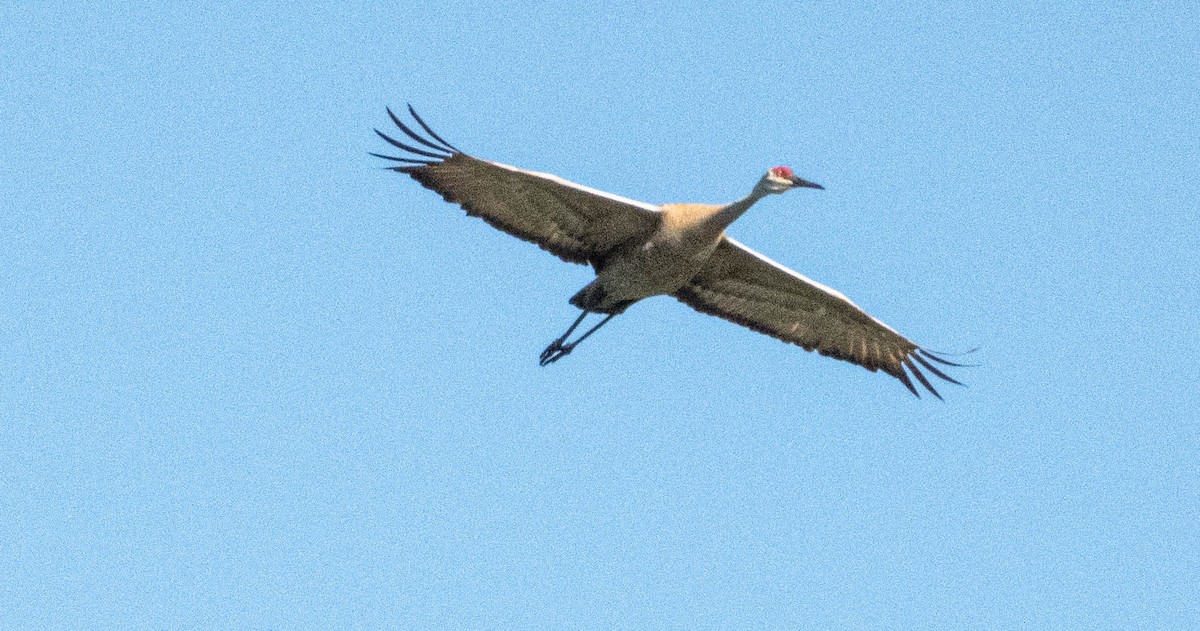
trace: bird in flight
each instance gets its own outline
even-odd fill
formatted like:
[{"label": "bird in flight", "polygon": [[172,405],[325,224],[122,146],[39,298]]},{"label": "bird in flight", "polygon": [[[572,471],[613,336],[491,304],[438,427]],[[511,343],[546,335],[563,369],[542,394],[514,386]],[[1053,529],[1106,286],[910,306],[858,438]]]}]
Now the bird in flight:
[{"label": "bird in flight", "polygon": [[[862,310],[842,294],[773,261],[725,235],[724,230],[761,198],[801,188],[820,189],[824,187],[797,176],[786,165],[769,169],[744,198],[725,205],[689,204],[653,205],[583,186],[546,173],[535,172],[470,156],[444,140],[421,119],[410,105],[407,110],[424,135],[387,108],[391,121],[413,144],[406,144],[376,129],[381,138],[404,153],[400,156],[370,154],[399,164],[389,169],[406,175],[504,232],[533,243],[568,262],[592,265],[597,276],[569,300],[581,313],[564,334],[550,343],[539,358],[544,367],[573,352],[577,345],[637,301],[656,295],[669,295],[703,313],[714,315],[811,351],[885,373],[899,380],[917,397],[921,396],[909,375],[937,397],[942,398],[923,371],[960,386],[933,363],[963,367],[921,347]],[[573,341],[569,337],[592,312],[604,318]]]}]

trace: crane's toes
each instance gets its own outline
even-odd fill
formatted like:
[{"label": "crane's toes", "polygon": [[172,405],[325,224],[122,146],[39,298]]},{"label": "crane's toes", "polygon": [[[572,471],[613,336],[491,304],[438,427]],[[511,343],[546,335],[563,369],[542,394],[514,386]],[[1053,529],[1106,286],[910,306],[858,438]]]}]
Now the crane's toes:
[{"label": "crane's toes", "polygon": [[541,353],[539,362],[542,367],[546,366],[569,354],[574,349],[574,344],[564,345],[561,340],[555,340]]}]

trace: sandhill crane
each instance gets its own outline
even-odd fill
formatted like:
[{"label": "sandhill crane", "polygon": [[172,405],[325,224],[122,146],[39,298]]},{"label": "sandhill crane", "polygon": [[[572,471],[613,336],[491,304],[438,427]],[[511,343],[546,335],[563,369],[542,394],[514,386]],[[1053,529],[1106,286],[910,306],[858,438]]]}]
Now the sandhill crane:
[{"label": "sandhill crane", "polygon": [[[534,172],[469,156],[441,138],[408,106],[409,114],[427,135],[419,134],[387,108],[387,113],[398,129],[418,146],[403,143],[376,129],[379,137],[406,153],[401,157],[371,154],[400,164],[389,169],[404,174],[501,230],[533,243],[569,262],[592,265],[597,276],[569,300],[582,311],[569,328],[540,354],[542,367],[561,359],[604,324],[642,298],[667,294],[703,313],[712,314],[808,350],[884,372],[901,381],[914,395],[920,396],[905,368],[936,397],[941,398],[921,369],[952,383],[962,385],[929,362],[962,367],[916,345],[851,302],[842,294],[782,266],[723,234],[726,228],[761,198],[799,188],[823,189],[820,185],[797,177],[786,165],[769,169],[744,198],[725,205],[679,204],[652,205],[576,184],[550,174]],[[604,314],[603,319],[573,342],[566,341],[590,313]]]}]

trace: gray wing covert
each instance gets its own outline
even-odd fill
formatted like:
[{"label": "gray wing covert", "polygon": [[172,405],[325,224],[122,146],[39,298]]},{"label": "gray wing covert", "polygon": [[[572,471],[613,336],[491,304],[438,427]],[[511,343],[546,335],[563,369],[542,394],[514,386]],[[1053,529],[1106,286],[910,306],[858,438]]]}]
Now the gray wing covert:
[{"label": "gray wing covert", "polygon": [[553,175],[529,171],[476,158],[459,151],[436,135],[409,107],[409,111],[428,136],[419,135],[388,110],[388,114],[399,129],[422,147],[405,144],[377,130],[383,139],[406,153],[404,157],[373,155],[405,164],[390,169],[409,175],[425,187],[437,192],[448,202],[460,205],[469,215],[479,217],[495,227],[521,239],[529,241],[569,262],[597,264],[615,248],[631,240],[647,238],[657,228],[660,216],[657,207],[573,183]]}]

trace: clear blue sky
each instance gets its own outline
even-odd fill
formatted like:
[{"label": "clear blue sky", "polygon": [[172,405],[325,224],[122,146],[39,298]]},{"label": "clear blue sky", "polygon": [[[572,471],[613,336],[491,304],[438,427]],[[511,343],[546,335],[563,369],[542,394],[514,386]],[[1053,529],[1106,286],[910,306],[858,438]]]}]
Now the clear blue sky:
[{"label": "clear blue sky", "polygon": [[[8,2],[0,11],[0,629],[580,628],[1162,628],[1200,628],[1200,316],[1200,12],[1194,2],[1131,3],[847,3],[447,2],[261,4],[104,3],[103,8]],[[782,163],[828,188],[764,200],[729,231],[740,241],[839,290],[917,342],[946,352],[982,347],[941,401],[912,398],[897,381],[766,338],[660,297],[635,306],[568,358],[543,370],[537,355],[576,315],[566,301],[591,274],[492,229],[366,155],[385,148],[370,129],[388,125],[383,106],[408,103],[464,151],[652,202],[724,202],[743,196],[767,167]]]}]

